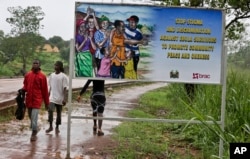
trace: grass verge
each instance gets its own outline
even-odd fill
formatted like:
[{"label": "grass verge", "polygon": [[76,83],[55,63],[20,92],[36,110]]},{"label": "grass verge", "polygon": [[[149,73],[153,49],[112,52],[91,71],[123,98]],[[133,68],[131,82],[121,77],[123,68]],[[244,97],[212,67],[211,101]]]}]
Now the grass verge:
[{"label": "grass verge", "polygon": [[[216,124],[216,121],[220,121],[221,101],[222,86],[218,85],[196,85],[195,90],[195,96],[192,100],[188,98],[184,88],[184,84],[171,84],[166,87],[151,91],[143,95],[138,101],[139,105],[132,110],[128,112],[127,116],[134,118],[154,118],[173,119],[200,120],[202,124],[172,124],[133,122],[124,122],[114,129],[114,138],[120,143],[114,154],[115,158],[132,158],[137,159],[146,158],[150,158],[193,159],[204,159],[219,158],[219,141],[221,138],[224,142],[224,152],[223,159],[229,158],[229,145],[233,142],[250,142],[250,110],[249,106],[250,96],[250,76],[249,72],[240,70],[229,70],[227,80],[226,107],[225,130],[221,130],[220,125]],[[207,120],[214,122],[214,124],[205,124]]]}]

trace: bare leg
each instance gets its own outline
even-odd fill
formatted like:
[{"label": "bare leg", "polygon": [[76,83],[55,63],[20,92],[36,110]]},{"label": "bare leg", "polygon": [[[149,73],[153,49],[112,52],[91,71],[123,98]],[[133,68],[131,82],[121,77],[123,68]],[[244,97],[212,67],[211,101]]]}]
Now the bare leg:
[{"label": "bare leg", "polygon": [[[98,129],[100,129],[101,131],[102,125],[102,120],[98,120]],[[103,117],[103,114],[98,113],[98,115],[99,117]]]},{"label": "bare leg", "polygon": [[[97,120],[95,119],[93,119],[94,124],[93,129],[93,133],[95,134],[97,130]],[[97,117],[97,112],[93,112],[93,117]]]},{"label": "bare leg", "polygon": [[[103,120],[98,120],[98,136],[102,136],[105,134],[103,133],[101,127],[102,129],[102,124]],[[103,114],[102,113],[98,113],[99,118],[100,117],[103,117]]]},{"label": "bare leg", "polygon": [[[94,125],[96,128],[97,124],[97,120],[95,119],[93,119]],[[95,111],[93,114],[93,117],[97,117],[97,113]]]}]

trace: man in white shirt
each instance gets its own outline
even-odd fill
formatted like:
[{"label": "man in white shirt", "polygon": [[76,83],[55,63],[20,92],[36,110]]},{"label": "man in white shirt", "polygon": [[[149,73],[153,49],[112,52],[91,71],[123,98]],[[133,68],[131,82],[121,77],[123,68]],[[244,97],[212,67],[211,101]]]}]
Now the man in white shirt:
[{"label": "man in white shirt", "polygon": [[56,120],[56,127],[55,131],[58,135],[59,131],[59,125],[61,125],[61,118],[62,108],[66,103],[66,92],[68,85],[68,77],[62,72],[64,72],[63,63],[60,61],[56,61],[55,65],[54,66],[55,72],[52,73],[49,77],[49,95],[50,103],[48,109],[48,117],[49,127],[46,131],[46,133],[53,131],[53,113],[56,108],[56,111],[57,115]]}]

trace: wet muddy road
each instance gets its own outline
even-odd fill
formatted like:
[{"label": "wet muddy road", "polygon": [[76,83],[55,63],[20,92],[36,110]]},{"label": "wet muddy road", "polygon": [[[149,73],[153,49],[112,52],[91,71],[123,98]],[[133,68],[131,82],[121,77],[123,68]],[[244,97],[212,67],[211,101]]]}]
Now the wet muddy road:
[{"label": "wet muddy road", "polygon": [[[34,142],[30,142],[31,131],[29,129],[29,122],[28,117],[21,121],[13,120],[9,122],[0,124],[0,159],[64,159],[67,155],[67,127],[68,115],[66,110],[63,114],[62,123],[60,127],[60,132],[57,136],[54,131],[46,135],[45,131],[48,127],[47,118],[47,112],[40,113],[39,120],[39,124],[41,129],[37,135],[38,139]],[[97,145],[92,143],[91,146],[85,147],[86,143],[94,141],[100,142],[107,142],[106,139],[111,133],[111,129],[119,124],[121,122],[104,120],[103,125],[104,136],[100,137],[93,135],[92,129],[93,123],[91,119],[71,119],[70,153],[70,157],[74,159],[104,159],[105,157],[98,154],[98,149],[101,149]],[[126,89],[125,88],[118,92],[107,97],[107,104],[105,108],[104,117],[121,117],[124,112],[134,107],[137,103],[133,102],[142,94],[150,90],[165,86],[167,83],[155,83],[138,87],[130,87]],[[92,112],[89,103],[85,103],[73,103],[74,107],[72,110],[72,115],[87,116],[91,116]],[[97,157],[90,156],[87,152],[89,151],[93,151]]]}]

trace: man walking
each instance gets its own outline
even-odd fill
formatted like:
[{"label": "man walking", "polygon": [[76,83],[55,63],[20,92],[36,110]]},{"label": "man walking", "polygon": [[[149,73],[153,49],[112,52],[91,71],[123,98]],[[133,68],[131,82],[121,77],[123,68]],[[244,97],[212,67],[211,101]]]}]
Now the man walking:
[{"label": "man walking", "polygon": [[68,85],[68,80],[67,76],[62,72],[64,72],[63,63],[60,61],[56,61],[54,68],[55,72],[50,75],[49,78],[49,92],[50,96],[49,98],[50,102],[48,110],[48,117],[49,127],[46,131],[46,133],[53,131],[53,115],[55,108],[56,110],[57,115],[56,120],[56,124],[55,133],[57,134],[60,132],[59,127],[60,124],[61,126],[61,115],[63,106],[66,104],[66,93]]},{"label": "man walking", "polygon": [[38,116],[43,100],[46,108],[48,108],[49,102],[49,97],[48,90],[47,79],[45,75],[41,70],[40,65],[40,61],[38,60],[34,60],[33,63],[31,71],[26,74],[24,78],[23,85],[23,89],[26,93],[26,98],[25,102],[28,109],[28,114],[31,124],[30,126],[32,130],[32,134],[30,139],[31,141],[35,141],[37,140],[37,136],[36,136],[39,130],[38,125]]}]

